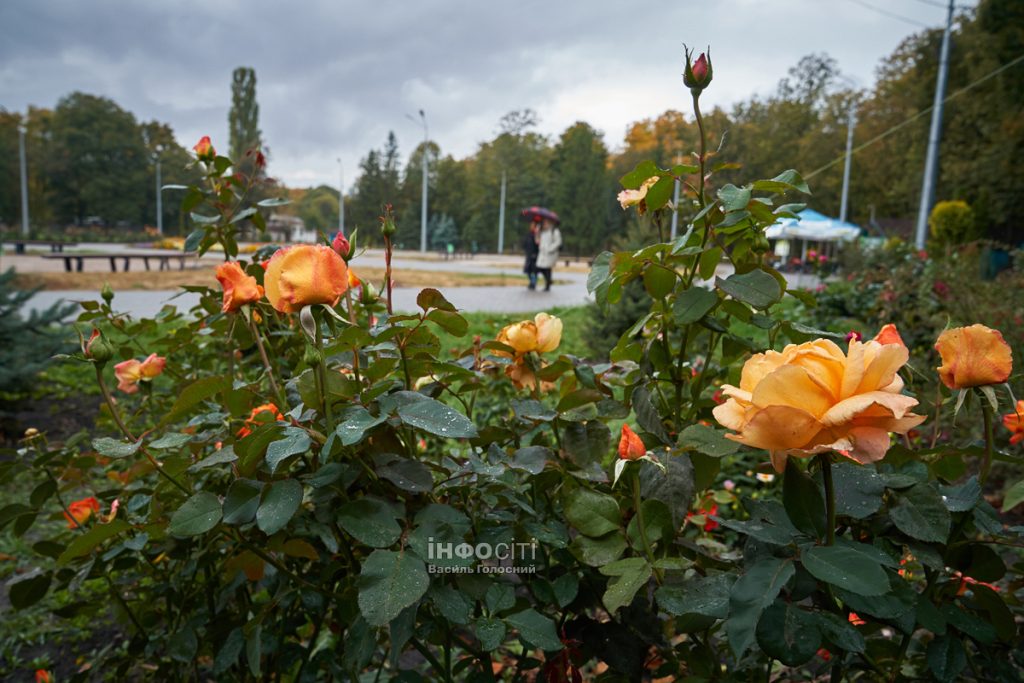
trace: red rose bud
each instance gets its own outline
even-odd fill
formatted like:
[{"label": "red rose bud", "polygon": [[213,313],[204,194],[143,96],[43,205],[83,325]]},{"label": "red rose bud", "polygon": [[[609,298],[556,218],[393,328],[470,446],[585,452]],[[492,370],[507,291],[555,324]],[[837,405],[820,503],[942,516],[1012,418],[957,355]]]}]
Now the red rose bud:
[{"label": "red rose bud", "polygon": [[713,71],[709,56],[709,52],[700,54],[695,62],[691,62],[692,52],[686,49],[686,65],[684,73],[684,84],[691,89],[694,94],[698,94],[709,85],[713,77]]},{"label": "red rose bud", "polygon": [[332,242],[332,249],[345,259],[347,257],[350,251],[350,244],[344,234],[339,231],[334,238]]},{"label": "red rose bud", "polygon": [[255,164],[258,169],[264,169],[266,166],[266,160],[265,156],[261,151],[257,151],[255,158]]},{"label": "red rose bud", "polygon": [[83,350],[84,355],[102,366],[113,357],[113,350],[109,343],[105,340],[99,330],[94,328],[89,340],[85,342]]},{"label": "red rose bud", "polygon": [[858,341],[862,341],[863,337],[861,333],[858,331],[853,330],[853,331],[848,332],[845,338],[846,341],[849,342],[854,340]]},{"label": "red rose bud", "polygon": [[212,144],[209,136],[203,136],[193,148],[194,153],[195,152],[198,159],[204,161],[211,161],[216,157],[216,152]]},{"label": "red rose bud", "polygon": [[627,424],[623,424],[621,430],[621,435],[618,450],[619,458],[626,460],[635,460],[644,456],[647,450],[641,439]]}]

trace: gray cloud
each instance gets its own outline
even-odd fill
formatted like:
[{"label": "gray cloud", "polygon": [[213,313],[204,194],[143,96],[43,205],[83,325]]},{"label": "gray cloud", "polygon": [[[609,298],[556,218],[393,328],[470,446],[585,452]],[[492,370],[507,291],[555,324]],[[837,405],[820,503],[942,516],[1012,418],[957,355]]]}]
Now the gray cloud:
[{"label": "gray cloud", "polygon": [[[170,123],[185,146],[207,133],[226,148],[231,70],[240,64],[255,67],[264,141],[271,147],[271,171],[292,186],[337,182],[339,155],[351,182],[359,159],[394,129],[406,154],[422,139],[422,129],[405,115],[425,109],[432,137],[445,152],[464,157],[494,134],[500,116],[512,109],[530,107],[540,114],[542,131],[554,137],[575,120],[586,120],[605,132],[608,145],[619,146],[628,123],[673,108],[687,111],[688,98],[680,83],[682,43],[712,46],[716,79],[705,100],[726,107],[755,93],[767,93],[803,54],[828,51],[854,81],[869,87],[879,59],[891,52],[905,36],[919,29],[845,0],[673,0],[657,0],[642,4],[608,0],[499,3],[476,0],[295,2],[221,0],[164,2],[131,0],[7,0],[0,8],[0,104],[10,110],[53,105],[74,89],[111,97],[142,120],[156,119]],[[928,26],[941,25],[944,10],[913,0],[889,0],[884,7]]]}]

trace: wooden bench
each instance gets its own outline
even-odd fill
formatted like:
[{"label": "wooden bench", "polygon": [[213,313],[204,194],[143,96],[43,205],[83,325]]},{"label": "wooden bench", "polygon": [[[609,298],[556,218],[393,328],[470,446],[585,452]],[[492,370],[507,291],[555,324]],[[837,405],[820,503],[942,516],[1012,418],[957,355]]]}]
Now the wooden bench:
[{"label": "wooden bench", "polygon": [[58,253],[63,252],[65,246],[77,246],[77,242],[53,240],[21,239],[15,239],[13,240],[4,240],[4,242],[15,244],[15,254],[25,254],[26,249],[26,245],[49,245],[51,253]]},{"label": "wooden bench", "polygon": [[[150,271],[150,259],[156,260],[159,265],[158,271],[171,270],[170,261],[177,260],[179,264],[179,270],[184,270],[186,259],[195,257],[195,252],[184,253],[178,252],[161,253],[156,251],[146,253],[111,253],[89,254],[58,254],[54,253],[40,255],[45,259],[63,259],[66,272],[82,272],[85,259],[108,259],[112,273],[117,271],[117,260],[121,260],[123,265],[123,272],[128,272],[130,268],[130,262],[134,259],[142,259],[146,271]],[[72,261],[75,261],[75,268],[72,267]]]}]

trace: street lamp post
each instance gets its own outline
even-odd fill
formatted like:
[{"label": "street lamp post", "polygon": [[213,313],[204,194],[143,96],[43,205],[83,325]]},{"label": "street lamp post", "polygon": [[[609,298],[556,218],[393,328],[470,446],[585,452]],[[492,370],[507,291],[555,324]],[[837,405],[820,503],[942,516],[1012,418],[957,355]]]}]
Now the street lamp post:
[{"label": "street lamp post", "polygon": [[26,155],[25,137],[27,130],[25,123],[19,123],[18,127],[19,139],[20,168],[21,202],[22,238],[28,238],[29,234],[29,212]]},{"label": "street lamp post", "polygon": [[848,115],[848,125],[842,189],[841,198],[840,214],[839,219],[844,222],[847,220],[850,177],[851,172],[852,152],[854,129],[856,121],[856,106],[852,103]]},{"label": "street lamp post", "polygon": [[163,150],[163,145],[157,145],[154,151],[156,187],[156,225],[158,234],[163,236],[163,220],[162,197],[161,159],[160,155]]},{"label": "street lamp post", "polygon": [[338,228],[339,234],[345,235],[344,224],[344,177],[342,160],[339,156],[337,160],[339,164],[339,217]]},{"label": "street lamp post", "polygon": [[[427,121],[424,110],[420,109],[418,113],[424,129],[424,141],[422,161],[422,172],[423,176],[422,185],[421,216],[421,237],[420,252],[427,252],[427,231],[428,219],[427,215],[428,203],[428,145],[429,141]],[[406,116],[412,120],[416,120],[410,115]]]}]

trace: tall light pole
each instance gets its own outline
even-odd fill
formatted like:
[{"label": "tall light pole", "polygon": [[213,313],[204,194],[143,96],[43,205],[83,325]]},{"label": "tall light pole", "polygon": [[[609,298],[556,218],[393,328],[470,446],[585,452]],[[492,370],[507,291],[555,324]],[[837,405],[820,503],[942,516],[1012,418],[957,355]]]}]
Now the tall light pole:
[{"label": "tall light pole", "polygon": [[18,124],[19,142],[20,166],[21,202],[22,237],[26,239],[29,235],[29,212],[26,155],[25,137],[27,130],[26,123],[22,122]]},{"label": "tall light pole", "polygon": [[[427,228],[428,220],[427,216],[428,202],[428,145],[429,139],[427,122],[424,110],[420,109],[418,113],[424,129],[424,142],[422,160],[422,172],[423,176],[422,185],[421,218],[421,237],[420,252],[427,252]],[[406,116],[412,120],[416,120],[410,115]]]},{"label": "tall light pole", "polygon": [[[671,222],[670,238],[673,242],[675,240],[678,232],[679,208],[680,181],[678,177],[674,180],[673,203],[673,210]],[[681,159],[677,156],[676,160],[677,164],[681,163]]]},{"label": "tall light pole", "polygon": [[337,159],[339,166],[339,215],[338,228],[339,234],[345,235],[344,226],[344,176],[342,159],[340,157]]},{"label": "tall light pole", "polygon": [[940,59],[934,100],[929,138],[915,238],[915,245],[918,250],[925,249],[929,215],[934,199],[943,109],[948,73],[951,32],[954,9],[954,0],[949,0],[946,27],[943,36],[940,53]]},{"label": "tall light pole", "polygon": [[851,103],[848,119],[848,126],[842,190],[841,197],[841,203],[839,220],[844,222],[847,220],[847,216],[850,176],[851,172],[852,150],[854,128],[856,120],[856,105]]},{"label": "tall light pole", "polygon": [[159,235],[163,236],[163,220],[162,197],[161,160],[160,156],[163,150],[163,145],[156,145],[153,157],[155,161],[156,195],[156,205],[157,231]]},{"label": "tall light pole", "polygon": [[506,209],[506,192],[507,174],[503,169],[501,183],[500,194],[499,217],[498,248],[498,254],[502,254],[504,246],[505,215]]}]

